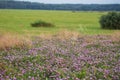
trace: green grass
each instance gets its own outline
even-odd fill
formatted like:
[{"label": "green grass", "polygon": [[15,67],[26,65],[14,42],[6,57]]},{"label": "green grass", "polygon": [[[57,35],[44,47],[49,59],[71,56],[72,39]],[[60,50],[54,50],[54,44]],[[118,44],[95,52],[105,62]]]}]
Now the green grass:
[{"label": "green grass", "polygon": [[[1,9],[0,12],[0,33],[5,32],[11,32],[19,34],[34,34],[36,35],[42,33],[55,33],[59,31],[60,30],[66,29],[74,31],[77,31],[83,34],[108,34],[114,32],[114,30],[102,30],[100,27],[99,23],[99,19],[101,15],[106,14],[106,12],[78,12],[74,13],[71,11],[55,11],[39,10],[6,10],[8,9],[4,10]],[[37,28],[31,27],[31,25],[29,24],[39,20],[41,20],[49,22],[54,24],[57,27],[49,28]]]}]

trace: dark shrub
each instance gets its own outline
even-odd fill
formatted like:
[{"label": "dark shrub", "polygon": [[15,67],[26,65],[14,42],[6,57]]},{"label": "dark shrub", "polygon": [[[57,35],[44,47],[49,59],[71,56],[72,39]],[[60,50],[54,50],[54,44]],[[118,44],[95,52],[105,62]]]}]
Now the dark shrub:
[{"label": "dark shrub", "polygon": [[55,26],[51,23],[46,22],[39,20],[41,21],[37,21],[31,24],[32,27],[51,27]]},{"label": "dark shrub", "polygon": [[100,21],[101,28],[106,29],[120,29],[120,13],[116,12],[109,12],[108,14],[104,15],[101,17],[99,23]]}]

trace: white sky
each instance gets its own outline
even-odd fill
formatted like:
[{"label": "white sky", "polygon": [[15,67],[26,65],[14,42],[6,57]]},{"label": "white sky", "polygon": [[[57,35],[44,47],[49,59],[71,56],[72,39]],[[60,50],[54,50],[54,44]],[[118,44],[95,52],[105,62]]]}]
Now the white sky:
[{"label": "white sky", "polygon": [[120,4],[120,0],[19,0],[22,1],[29,1],[34,2],[47,3],[52,3],[53,4],[58,3],[59,4],[64,3],[77,4],[117,4],[115,3],[119,4],[118,3]]}]

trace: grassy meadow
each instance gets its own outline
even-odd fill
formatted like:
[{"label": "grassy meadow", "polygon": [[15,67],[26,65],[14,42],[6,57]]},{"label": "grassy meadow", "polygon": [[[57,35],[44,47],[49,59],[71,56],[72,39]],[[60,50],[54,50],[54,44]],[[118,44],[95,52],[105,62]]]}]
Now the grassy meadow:
[{"label": "grassy meadow", "polygon": [[[102,15],[108,13],[106,12],[75,12],[75,13],[71,11],[56,11],[34,10],[0,10],[0,31],[3,32],[11,32],[21,34],[23,35],[24,34],[36,35],[42,33],[55,33],[59,31],[59,30],[63,30],[65,29],[80,32],[82,34],[108,34],[113,32],[115,31],[106,30],[102,30],[100,27],[99,23],[99,19],[101,16]],[[52,23],[56,26],[53,28],[32,28],[30,24],[38,20],[41,20]]]},{"label": "grassy meadow", "polygon": [[[108,12],[86,12],[80,11],[76,12],[68,11],[58,11],[36,10],[13,10],[1,9],[0,12],[0,80],[120,80],[120,30],[104,30],[100,28],[99,20],[101,16],[107,13]],[[32,27],[31,24],[32,23],[39,20],[46,21],[44,22],[49,22],[55,25],[54,27]]]}]

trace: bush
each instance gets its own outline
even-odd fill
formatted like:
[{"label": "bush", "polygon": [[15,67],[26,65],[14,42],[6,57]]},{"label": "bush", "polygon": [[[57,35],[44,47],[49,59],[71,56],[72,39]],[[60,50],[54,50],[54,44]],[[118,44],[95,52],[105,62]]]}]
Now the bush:
[{"label": "bush", "polygon": [[37,21],[31,24],[32,27],[52,27],[55,26],[51,23],[46,22],[42,21]]},{"label": "bush", "polygon": [[108,14],[104,15],[101,17],[99,23],[100,21],[101,28],[106,29],[120,29],[120,13],[116,12],[109,12]]}]

